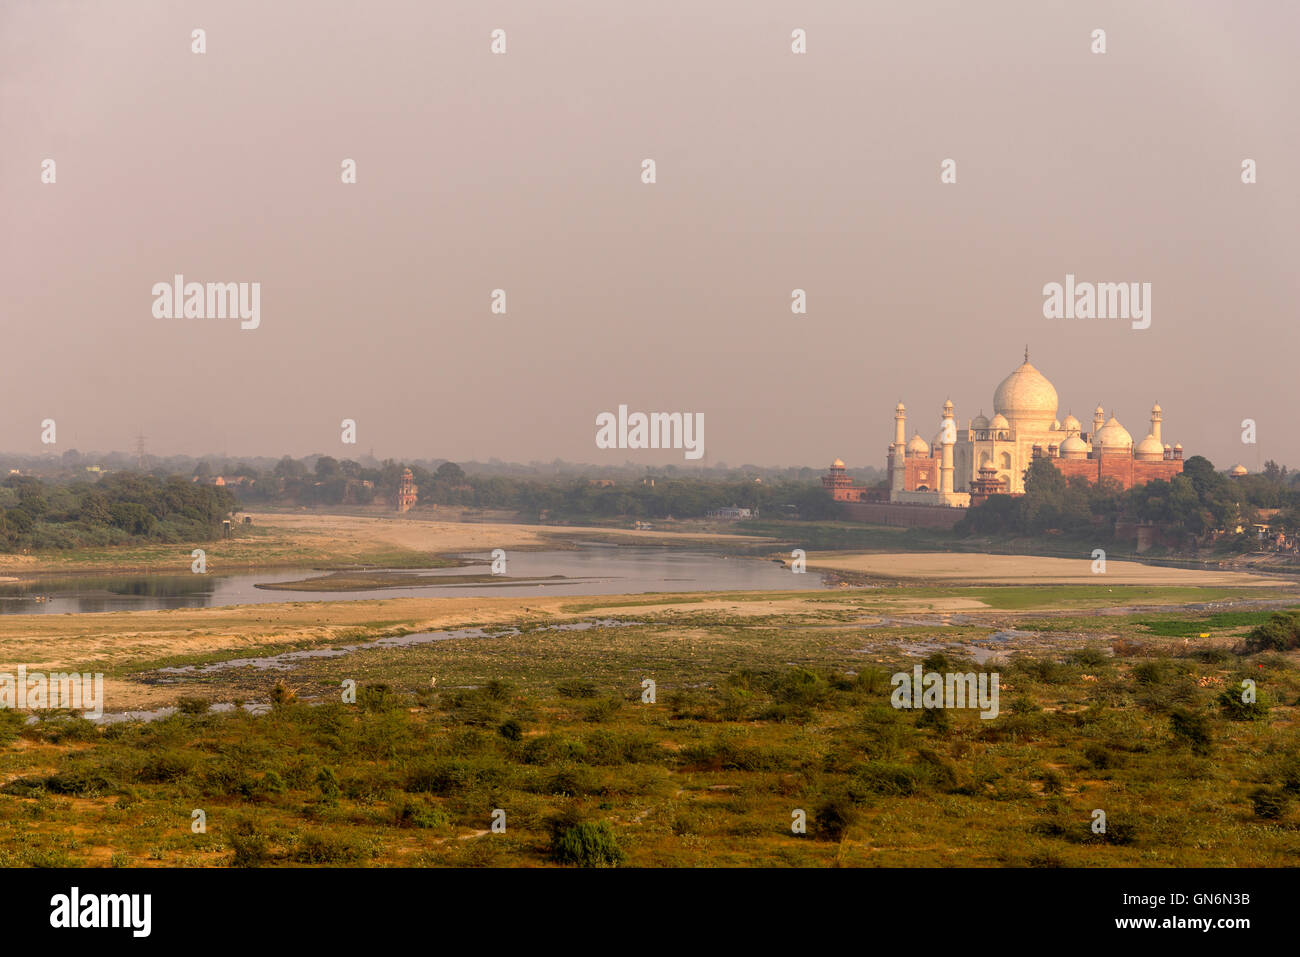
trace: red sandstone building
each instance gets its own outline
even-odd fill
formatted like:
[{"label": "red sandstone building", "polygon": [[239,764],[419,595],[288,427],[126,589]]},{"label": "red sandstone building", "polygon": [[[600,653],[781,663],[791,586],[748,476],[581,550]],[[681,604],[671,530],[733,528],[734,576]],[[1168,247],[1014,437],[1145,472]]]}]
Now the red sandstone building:
[{"label": "red sandstone building", "polygon": [[405,513],[416,504],[418,496],[418,486],[414,483],[413,474],[410,468],[404,468],[397,493],[397,509],[399,513]]}]

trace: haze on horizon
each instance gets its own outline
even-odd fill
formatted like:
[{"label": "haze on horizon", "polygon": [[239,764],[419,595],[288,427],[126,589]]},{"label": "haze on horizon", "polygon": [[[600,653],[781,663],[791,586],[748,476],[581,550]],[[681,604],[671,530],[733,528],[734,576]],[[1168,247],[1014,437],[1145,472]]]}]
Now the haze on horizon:
[{"label": "haze on horizon", "polygon": [[[1294,52],[1300,9],[1281,3],[1099,2],[1083,6],[1016,0],[990,8],[957,2],[823,3],[814,11],[768,0],[607,5],[596,0],[458,5],[409,2],[137,2],[128,17],[107,3],[22,1],[0,5],[0,310],[7,345],[0,450],[39,453],[41,420],[56,419],[59,451],[129,450],[142,430],[152,453],[430,458],[693,466],[678,451],[597,450],[595,415],[618,409],[705,413],[704,463],[883,466],[899,398],[927,440],[950,396],[960,423],[991,407],[995,386],[1029,354],[1060,394],[1060,410],[1087,422],[1099,402],[1141,440],[1153,401],[1163,405],[1165,439],[1219,465],[1300,464],[1294,354],[1300,221],[1296,174],[1300,82]],[[154,318],[152,287],[181,273],[190,281],[261,283],[261,326],[241,331],[238,321]],[[1152,283],[1153,322],[1044,319],[1042,287],[1070,273],[1082,281]],[[340,444],[341,419],[357,420],[357,445]],[[808,315],[791,315],[792,289],[807,290]],[[508,54],[490,54],[490,31],[506,30]],[[807,30],[808,54],[790,53],[793,28]],[[1244,418],[1258,422],[1258,446],[1241,444]],[[957,184],[938,182],[943,159],[957,160]],[[1106,29],[1108,53],[1089,52],[1092,29]],[[495,288],[507,290],[508,314],[488,311]],[[1259,183],[1241,183],[1242,159],[1257,161]],[[357,184],[339,182],[344,158],[357,160]],[[207,53],[190,53],[193,28],[207,30]],[[642,159],[657,161],[657,183],[640,182]],[[57,161],[57,184],[40,182],[44,159]]]}]

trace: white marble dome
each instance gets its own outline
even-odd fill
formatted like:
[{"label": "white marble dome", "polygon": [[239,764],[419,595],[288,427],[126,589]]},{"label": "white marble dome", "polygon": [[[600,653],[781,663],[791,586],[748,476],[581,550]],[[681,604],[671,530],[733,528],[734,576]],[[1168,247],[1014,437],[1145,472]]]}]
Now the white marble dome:
[{"label": "white marble dome", "polygon": [[1077,434],[1072,434],[1065,439],[1061,444],[1059,448],[1060,454],[1062,458],[1071,459],[1079,459],[1086,458],[1089,448],[1088,444],[1083,441]]},{"label": "white marble dome", "polygon": [[1164,460],[1164,447],[1160,441],[1155,438],[1154,434],[1149,433],[1137,446],[1134,451],[1135,457],[1145,461],[1153,461]]},{"label": "white marble dome", "polygon": [[1103,448],[1107,450],[1132,449],[1133,441],[1131,434],[1112,415],[1102,428],[1092,437],[1093,448]]},{"label": "white marble dome", "polygon": [[916,433],[907,445],[907,452],[924,456],[929,456],[930,445]]},{"label": "white marble dome", "polygon": [[1026,360],[997,387],[994,397],[995,412],[1004,415],[1009,421],[1046,430],[1057,417],[1058,395],[1051,382]]}]

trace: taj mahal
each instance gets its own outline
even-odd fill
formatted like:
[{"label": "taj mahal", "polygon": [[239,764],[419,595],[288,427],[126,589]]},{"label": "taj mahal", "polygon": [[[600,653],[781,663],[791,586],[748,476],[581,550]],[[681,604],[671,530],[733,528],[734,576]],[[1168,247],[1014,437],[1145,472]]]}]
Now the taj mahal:
[{"label": "taj mahal", "polygon": [[[1078,476],[1094,483],[1109,478],[1125,489],[1156,479],[1167,479],[1183,471],[1183,447],[1164,444],[1162,429],[1163,411],[1157,402],[1150,411],[1150,431],[1138,443],[1116,417],[1097,405],[1088,431],[1072,413],[1060,420],[1058,394],[1050,381],[1030,363],[1027,347],[1024,362],[1000,383],[993,394],[993,418],[980,414],[958,428],[952,400],[943,403],[939,431],[929,442],[916,431],[907,438],[907,410],[900,400],[894,411],[894,439],[888,448],[888,502],[961,508],[980,503],[995,494],[1023,495],[1025,472],[1035,459],[1046,458],[1068,478]],[[853,486],[842,461],[837,459],[822,483],[837,501],[886,501],[883,490]]]}]

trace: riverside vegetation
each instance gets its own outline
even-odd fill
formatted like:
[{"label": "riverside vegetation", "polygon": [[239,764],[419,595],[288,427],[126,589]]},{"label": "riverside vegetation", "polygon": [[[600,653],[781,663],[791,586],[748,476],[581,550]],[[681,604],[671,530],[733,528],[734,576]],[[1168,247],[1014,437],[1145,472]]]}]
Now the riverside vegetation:
[{"label": "riverside vegetation", "polygon": [[[0,715],[0,865],[712,866],[951,865],[1076,866],[1275,866],[1300,864],[1297,615],[1289,612],[1142,613],[1099,622],[1082,614],[1023,618],[1016,627],[1069,637],[1052,650],[1002,655],[980,666],[962,655],[991,629],[968,624],[895,632],[853,626],[809,597],[805,615],[748,616],[689,606],[626,625],[569,632],[521,633],[361,653],[364,657],[314,660],[300,672],[244,674],[250,696],[271,699],[269,713],[214,712],[189,684],[171,717],[98,726],[68,714]],[[899,648],[920,639],[940,644],[923,659],[927,671],[997,670],[1002,675],[1002,714],[988,721],[969,711],[908,711],[891,708],[889,675],[917,663]],[[355,704],[341,703],[338,684],[349,676],[359,682]],[[656,704],[641,703],[644,677],[658,681]],[[807,834],[791,833],[794,810],[807,812]],[[1253,704],[1240,697],[1244,678],[1260,689]],[[1095,808],[1106,813],[1105,834],[1091,830]],[[192,831],[192,810],[206,813],[206,831]],[[490,830],[496,808],[505,811],[505,833]]]}]

